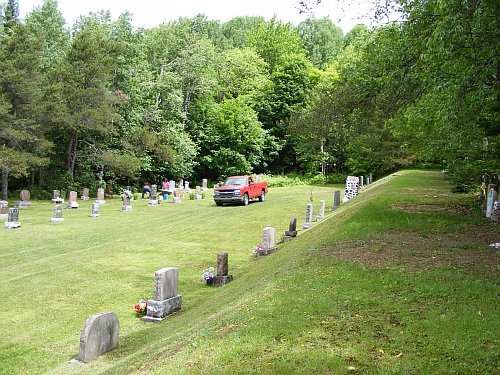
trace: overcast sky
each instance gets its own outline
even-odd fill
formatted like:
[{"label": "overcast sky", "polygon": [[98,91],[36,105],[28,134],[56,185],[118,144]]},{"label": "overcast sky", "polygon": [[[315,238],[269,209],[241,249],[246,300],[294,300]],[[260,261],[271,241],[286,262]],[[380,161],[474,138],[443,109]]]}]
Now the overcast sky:
[{"label": "overcast sky", "polygon": [[[152,28],[164,22],[176,20],[180,17],[192,17],[199,13],[203,13],[211,20],[217,20],[225,22],[236,16],[262,16],[268,21],[275,13],[283,22],[290,22],[296,25],[307,18],[307,15],[302,14],[296,9],[298,2],[294,0],[138,0],[58,0],[58,7],[69,26],[80,16],[101,10],[110,10],[113,21],[120,15],[127,10],[133,14],[133,24],[137,27]],[[342,28],[345,34],[357,24],[362,23],[369,25],[369,21],[354,19],[360,12],[352,8],[342,11],[338,4],[337,0],[324,0],[314,10],[316,19],[328,16],[336,24]],[[43,4],[43,0],[19,0],[21,18],[38,6]]]}]

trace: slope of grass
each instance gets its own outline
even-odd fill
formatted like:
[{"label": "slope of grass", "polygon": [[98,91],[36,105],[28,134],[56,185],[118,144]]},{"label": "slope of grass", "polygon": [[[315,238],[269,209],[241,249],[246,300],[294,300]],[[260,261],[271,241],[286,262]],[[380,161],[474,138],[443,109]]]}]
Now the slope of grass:
[{"label": "slope of grass", "polygon": [[[287,228],[291,217],[296,217],[299,229],[305,217],[305,205],[312,202],[317,213],[320,199],[325,199],[328,207],[333,203],[333,191],[342,186],[273,188],[264,203],[253,203],[246,207],[216,207],[210,199],[148,207],[145,200],[133,201],[133,212],[121,213],[119,200],[111,200],[101,208],[101,218],[89,218],[91,204],[83,201],[79,210],[64,210],[65,223],[49,224],[52,204],[40,201],[21,213],[22,229],[3,231],[0,244],[1,297],[6,307],[0,331],[0,373],[94,374],[163,373],[251,374],[255,373],[284,374],[398,373],[413,374],[459,373],[498,373],[500,369],[500,322],[498,318],[499,254],[487,246],[500,234],[499,228],[482,218],[475,210],[461,210],[470,203],[470,197],[451,194],[440,173],[407,171],[390,176],[362,190],[359,196],[330,213],[327,217],[269,256],[256,259],[249,253],[260,241],[262,227],[274,226],[278,237]],[[152,295],[154,271],[167,266],[180,267],[179,293],[183,295],[183,309],[160,324],[144,324],[133,314],[133,304]],[[80,332],[88,316],[103,311],[113,311],[120,317],[120,348],[86,365],[71,365],[65,362],[77,356]],[[203,269],[215,264],[217,252],[229,252],[229,269],[235,281],[221,288],[206,287],[200,277]]]}]

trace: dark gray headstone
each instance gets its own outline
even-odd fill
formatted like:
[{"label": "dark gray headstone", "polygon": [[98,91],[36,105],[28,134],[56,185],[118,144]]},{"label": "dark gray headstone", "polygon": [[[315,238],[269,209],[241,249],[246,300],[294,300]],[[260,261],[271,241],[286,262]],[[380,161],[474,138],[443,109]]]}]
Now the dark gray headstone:
[{"label": "dark gray headstone", "polygon": [[217,275],[220,276],[224,276],[228,275],[228,253],[224,252],[222,252],[217,254]]},{"label": "dark gray headstone", "polygon": [[105,312],[103,313],[96,314],[88,318],[85,324],[80,337],[80,346],[78,358],[76,359],[82,362],[88,362],[117,347],[119,343],[119,331],[120,327],[118,318],[116,314],[112,312]]},{"label": "dark gray headstone", "polygon": [[18,222],[19,220],[19,209],[17,208],[9,208],[8,217],[8,222]]}]

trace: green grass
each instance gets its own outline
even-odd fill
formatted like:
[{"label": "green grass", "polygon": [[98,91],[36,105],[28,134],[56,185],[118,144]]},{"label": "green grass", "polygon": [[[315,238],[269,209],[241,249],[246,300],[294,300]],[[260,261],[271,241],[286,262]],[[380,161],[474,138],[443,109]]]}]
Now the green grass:
[{"label": "green grass", "polygon": [[[89,218],[91,202],[80,202],[78,210],[63,210],[64,223],[51,224],[52,203],[38,202],[20,212],[21,229],[3,231],[0,240],[0,296],[4,307],[0,335],[0,374],[112,374],[139,373],[228,374],[339,374],[348,373],[387,374],[494,374],[500,372],[499,268],[498,255],[476,241],[466,241],[463,234],[470,230],[495,235],[500,231],[474,210],[465,216],[452,209],[470,203],[470,196],[452,194],[439,172],[405,171],[377,182],[361,191],[360,195],[336,210],[292,241],[279,245],[277,253],[257,259],[251,255],[252,247],[260,242],[263,227],[274,226],[278,238],[287,229],[291,217],[296,217],[299,230],[305,218],[305,206],[312,201],[316,215],[320,199],[325,199],[327,208],[333,204],[333,192],[343,186],[298,186],[271,189],[264,203],[255,202],[246,207],[236,206],[216,207],[208,194],[200,201],[185,199],[179,206],[164,201],[159,207],[147,207],[147,200],[134,200],[132,212],[120,212],[121,202],[116,197],[100,208],[101,218]],[[183,297],[182,310],[159,324],[143,324],[132,309],[140,298],[152,297],[155,270],[172,266],[180,268],[179,292]],[[86,365],[71,365],[66,362],[78,355],[80,331],[89,315],[113,310],[120,319],[120,347]],[[206,287],[201,279],[202,269],[216,265],[217,252],[229,252],[229,270],[235,281],[221,288]],[[408,205],[424,205],[443,209],[418,212],[393,208]],[[454,260],[472,254],[478,262],[463,264]],[[348,258],[354,254],[361,256],[361,261]],[[462,236],[450,246],[453,236]],[[488,254],[490,262],[481,262]]]}]

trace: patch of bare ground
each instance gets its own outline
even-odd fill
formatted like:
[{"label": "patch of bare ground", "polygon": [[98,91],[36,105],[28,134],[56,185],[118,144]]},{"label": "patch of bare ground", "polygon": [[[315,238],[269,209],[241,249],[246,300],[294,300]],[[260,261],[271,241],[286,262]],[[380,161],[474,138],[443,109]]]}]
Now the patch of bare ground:
[{"label": "patch of bare ground", "polygon": [[412,213],[436,212],[449,213],[470,214],[471,210],[470,206],[464,205],[460,205],[446,206],[430,204],[393,204],[391,207],[392,210],[397,211],[402,211]]},{"label": "patch of bare ground", "polygon": [[365,267],[378,268],[389,268],[411,270],[431,269],[446,266],[496,275],[500,275],[500,250],[489,246],[493,243],[499,242],[500,236],[499,231],[492,231],[490,225],[472,227],[459,233],[448,233],[428,235],[416,232],[394,231],[383,233],[372,239],[356,239],[339,241],[321,249],[323,256],[333,256],[348,261],[357,262]]}]

